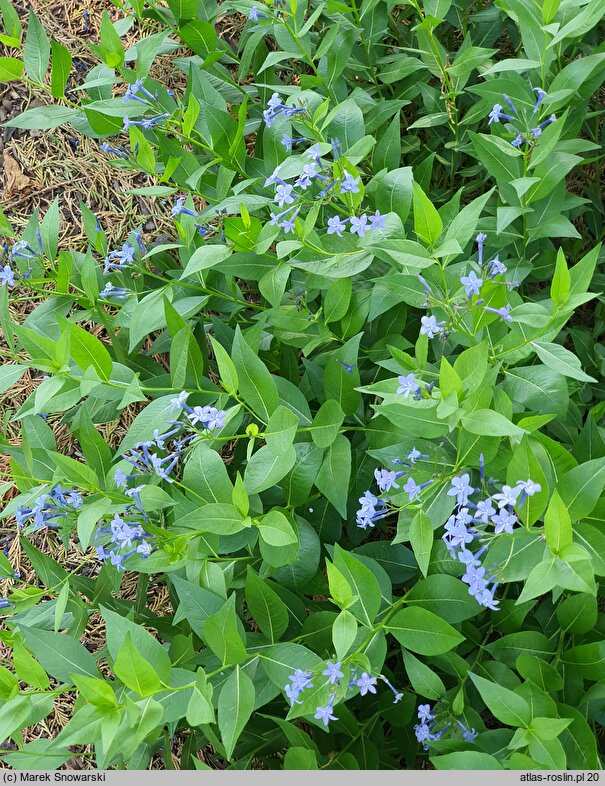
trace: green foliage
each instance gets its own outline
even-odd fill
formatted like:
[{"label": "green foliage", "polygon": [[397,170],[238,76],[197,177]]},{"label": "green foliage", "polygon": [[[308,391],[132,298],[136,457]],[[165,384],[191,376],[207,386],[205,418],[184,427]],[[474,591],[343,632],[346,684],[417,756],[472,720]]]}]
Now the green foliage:
[{"label": "green foliage", "polygon": [[[49,99],[4,123],[8,128],[49,130],[63,125],[101,144],[113,167],[146,175],[146,185],[135,189],[173,224],[160,239],[135,226],[115,247],[88,204],[81,204],[87,248],[71,249],[62,240],[59,201],[32,217],[20,236],[1,210],[0,321],[6,349],[0,369],[0,393],[7,394],[29,369],[39,382],[14,413],[8,405],[0,440],[11,465],[0,481],[4,526],[17,537],[36,581],[22,582],[5,553],[0,555],[2,642],[10,656],[0,668],[0,739],[10,740],[0,758],[8,768],[55,769],[71,759],[70,746],[90,744],[97,768],[145,769],[157,754],[172,769],[171,739],[179,736],[181,769],[204,769],[199,752],[211,745],[215,768],[396,769],[415,767],[424,756],[435,769],[601,769],[605,648],[602,579],[605,574],[605,507],[603,198],[600,187],[604,2],[498,0],[487,5],[445,0],[347,3],[294,0],[286,4],[196,0],[132,1],[117,22],[105,11],[93,50],[99,63],[81,78],[66,47],[49,36],[32,10],[25,30],[9,0],[0,0],[0,42],[11,51],[0,59],[0,81],[32,84]],[[23,730],[45,719],[65,692],[75,697],[70,720],[55,738],[25,742]],[[176,50],[186,86],[173,92],[151,76],[156,59]],[[79,548],[81,566],[67,570],[41,542]],[[102,615],[102,642],[91,648],[88,633]],[[135,30],[153,30],[127,49],[125,34]],[[34,305],[25,318],[13,304],[28,297]],[[233,49],[224,33],[233,23],[240,32]]]}]

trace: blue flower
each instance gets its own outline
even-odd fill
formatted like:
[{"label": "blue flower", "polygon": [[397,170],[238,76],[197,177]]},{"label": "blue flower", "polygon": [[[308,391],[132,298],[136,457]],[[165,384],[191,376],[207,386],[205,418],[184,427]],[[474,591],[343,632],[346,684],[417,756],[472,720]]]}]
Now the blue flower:
[{"label": "blue flower", "polygon": [[360,678],[356,680],[355,684],[360,688],[360,695],[363,696],[369,692],[370,693],[376,694],[376,689],[377,679],[365,672],[363,672]]},{"label": "blue flower", "polygon": [[494,122],[498,122],[502,119],[508,120],[512,120],[514,118],[510,115],[506,114],[502,112],[502,104],[495,103],[493,107],[489,114],[489,126]]},{"label": "blue flower", "polygon": [[497,535],[503,532],[511,535],[513,534],[514,526],[518,520],[517,516],[503,509],[501,509],[498,513],[490,518],[495,527],[494,532]]},{"label": "blue flower", "polygon": [[432,713],[432,710],[429,704],[425,704],[418,706],[417,716],[421,723],[426,723],[431,721],[435,718]]},{"label": "blue flower", "polygon": [[267,126],[270,127],[273,121],[278,115],[282,114],[284,117],[289,118],[298,113],[303,113],[307,111],[305,108],[300,108],[290,107],[282,103],[278,93],[274,93],[268,102],[267,107],[263,112],[263,117]]},{"label": "blue flower", "polygon": [[8,264],[1,268],[0,266],[0,282],[3,287],[11,288],[16,285],[15,273]]},{"label": "blue flower", "polygon": [[547,94],[541,87],[536,87],[532,89],[537,95],[535,106],[533,111],[533,115],[537,113],[543,101]]},{"label": "blue flower", "polygon": [[476,738],[478,736],[478,732],[473,728],[469,730],[461,721],[457,721],[458,726],[459,726],[463,733],[463,737],[464,741],[469,742],[473,742]]},{"label": "blue flower", "polygon": [[380,675],[380,677],[387,685],[394,694],[394,698],[393,703],[396,704],[402,699],[404,694],[398,691],[384,675]]},{"label": "blue flower", "polygon": [[441,332],[441,328],[445,325],[445,321],[438,322],[435,316],[431,315],[432,316],[421,316],[421,323],[420,334],[425,334],[431,339],[433,338]]},{"label": "blue flower", "polygon": [[288,152],[292,151],[293,142],[293,138],[288,135],[284,133],[281,140],[281,143]]},{"label": "blue flower", "polygon": [[113,251],[106,257],[104,267],[104,274],[106,275],[113,270],[121,270],[126,268],[134,262],[135,248],[127,242],[123,244],[121,251]]},{"label": "blue flower", "polygon": [[273,200],[278,203],[279,207],[283,208],[285,204],[292,204],[295,200],[295,196],[292,196],[293,186],[285,183],[279,183],[276,187],[276,192]]},{"label": "blue flower", "polygon": [[359,193],[360,190],[358,186],[361,180],[360,176],[355,178],[347,171],[345,171],[341,182],[340,189],[341,194],[350,193]]},{"label": "blue flower", "polygon": [[273,184],[284,184],[284,182],[279,176],[279,172],[281,168],[281,165],[278,165],[274,170],[272,174],[264,181],[264,187],[268,187]]},{"label": "blue flower", "polygon": [[322,671],[322,675],[328,676],[328,684],[338,684],[339,682],[344,676],[343,672],[340,670],[341,662],[332,663],[329,660],[326,664],[326,669]]},{"label": "blue flower", "polygon": [[0,598],[0,609],[6,609],[11,608],[12,604],[12,603],[5,598]]},{"label": "blue flower", "polygon": [[357,234],[360,238],[364,237],[367,230],[367,218],[366,214],[362,214],[360,217],[352,216],[350,219],[350,232],[353,234]]},{"label": "blue flower", "polygon": [[375,469],[374,475],[379,488],[381,492],[387,492],[392,488],[400,488],[396,481],[400,477],[405,473],[392,471],[385,469]]},{"label": "blue flower", "polygon": [[520,133],[517,133],[514,140],[511,143],[512,146],[517,148],[524,144],[526,140],[525,139]]},{"label": "blue flower", "polygon": [[300,690],[299,690],[288,684],[284,685],[284,690],[290,702],[290,705],[293,707],[295,703],[300,705],[303,702],[297,698],[300,694]]},{"label": "blue flower", "polygon": [[341,145],[339,139],[333,137],[330,141],[332,148],[333,153],[333,157],[335,161],[342,157]]},{"label": "blue flower", "polygon": [[342,237],[343,233],[346,229],[346,223],[349,219],[342,220],[339,216],[333,216],[328,219],[327,226],[328,224],[327,235],[336,233],[338,237]]},{"label": "blue flower", "polygon": [[103,142],[100,147],[103,152],[107,153],[111,153],[121,158],[126,158],[128,153],[122,148],[117,148],[113,147],[106,142]]},{"label": "blue flower", "polygon": [[333,693],[327,705],[323,707],[318,706],[314,715],[315,718],[322,721],[326,728],[331,720],[339,720],[333,713],[333,706],[335,698]]},{"label": "blue flower", "polygon": [[492,506],[490,498],[486,500],[482,500],[477,503],[475,517],[480,521],[484,523],[488,522],[490,516],[494,515],[496,512],[495,508]]},{"label": "blue flower", "polygon": [[516,109],[513,103],[507,94],[503,94],[503,98],[514,114],[518,114]]},{"label": "blue flower", "polygon": [[405,457],[414,465],[419,459],[428,459],[429,455],[423,454],[414,447],[413,447],[409,454]]},{"label": "blue flower", "polygon": [[483,255],[483,248],[484,242],[488,236],[484,233],[480,232],[476,237],[476,241],[478,248],[478,259],[479,265],[482,265]]},{"label": "blue flower", "polygon": [[318,142],[312,146],[308,148],[304,155],[309,158],[319,165],[321,166],[320,158],[321,158],[320,146]]},{"label": "blue flower", "polygon": [[505,306],[497,309],[492,307],[484,306],[484,310],[495,314],[500,317],[507,322],[512,322],[513,320],[512,316],[510,316],[510,312],[511,308],[509,304]]},{"label": "blue flower", "polygon": [[103,290],[99,294],[99,298],[106,298],[110,297],[118,299],[123,299],[129,297],[131,293],[126,288],[114,286],[109,281],[105,286]]},{"label": "blue flower", "polygon": [[451,488],[448,490],[447,495],[452,496],[456,496],[458,505],[462,506],[467,504],[469,496],[474,493],[475,489],[470,486],[470,476],[466,473],[461,476],[453,478],[451,482]]},{"label": "blue flower", "polygon": [[296,669],[294,673],[288,677],[291,682],[293,689],[300,691],[304,690],[304,689],[313,687],[312,680],[313,675],[300,669]]},{"label": "blue flower", "polygon": [[371,225],[372,230],[385,227],[384,217],[377,209],[374,214],[369,216],[369,220]]},{"label": "blue flower", "polygon": [[171,211],[171,216],[175,217],[179,215],[187,215],[193,217],[197,217],[197,212],[184,206],[185,198],[178,198],[175,202],[175,204]]},{"label": "blue flower", "polygon": [[468,276],[462,276],[460,279],[461,284],[464,286],[467,297],[470,298],[474,295],[479,295],[480,289],[483,284],[483,280],[476,275],[474,271],[471,271]]},{"label": "blue flower", "polygon": [[248,16],[248,20],[257,21],[261,18],[269,18],[266,14],[259,12],[257,6],[253,6],[250,11]]},{"label": "blue flower", "polygon": [[217,428],[223,428],[225,424],[224,419],[227,413],[214,407],[208,405],[203,407],[195,406],[192,411],[188,413],[188,418],[193,426],[200,422],[203,427],[211,431]]},{"label": "blue flower", "polygon": [[279,227],[283,229],[285,233],[294,232],[295,221],[300,211],[300,207],[298,207],[292,214],[289,218],[285,220],[278,224]]},{"label": "blue flower", "polygon": [[422,484],[418,485],[414,479],[410,477],[406,482],[402,490],[408,494],[409,503],[420,499],[420,492],[431,484],[433,480],[430,480]]},{"label": "blue flower", "polygon": [[171,404],[170,411],[174,411],[177,409],[182,409],[186,407],[186,401],[189,395],[189,393],[185,391],[181,391],[177,397],[171,399],[170,404]]},{"label": "blue flower", "polygon": [[503,275],[507,270],[506,266],[500,261],[497,254],[490,263],[490,277],[493,278],[497,275]]},{"label": "blue flower", "polygon": [[420,386],[416,380],[414,373],[411,373],[405,376],[402,375],[398,376],[399,387],[397,389],[397,394],[402,394],[407,399],[411,393],[414,394],[420,390]]},{"label": "blue flower", "polygon": [[304,191],[310,186],[314,178],[318,177],[318,174],[316,170],[316,166],[313,162],[305,165],[301,174],[295,183],[295,187],[301,187]]},{"label": "blue flower", "polygon": [[529,479],[525,481],[518,480],[516,486],[521,489],[523,493],[527,496],[532,496],[537,493],[539,493],[542,489],[540,484]]},{"label": "blue flower", "polygon": [[357,526],[363,529],[375,527],[375,521],[387,515],[386,507],[384,501],[375,496],[368,489],[359,500],[360,506],[356,514],[356,518]]}]

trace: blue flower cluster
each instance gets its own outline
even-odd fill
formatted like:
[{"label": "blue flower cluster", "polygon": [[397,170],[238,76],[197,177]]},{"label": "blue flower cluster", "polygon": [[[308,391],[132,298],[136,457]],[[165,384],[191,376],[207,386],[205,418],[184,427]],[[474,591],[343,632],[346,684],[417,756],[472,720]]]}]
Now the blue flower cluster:
[{"label": "blue flower cluster", "polygon": [[107,535],[111,536],[109,541],[96,547],[97,555],[101,562],[108,561],[119,570],[124,570],[124,561],[134,554],[139,554],[145,559],[152,553],[154,546],[153,537],[139,524],[135,522],[130,522],[115,514],[109,527],[98,527],[97,536],[101,538]]},{"label": "blue flower cluster", "polygon": [[[327,678],[324,684],[332,687],[329,699],[325,706],[317,706],[314,717],[323,722],[326,728],[331,720],[339,720],[332,714],[336,697],[336,689],[345,675],[341,669],[342,662],[327,661],[325,670],[321,671],[321,675]],[[284,686],[284,691],[290,702],[291,707],[303,703],[299,698],[300,694],[306,689],[313,687],[313,681],[318,675],[297,668],[289,677],[289,683]],[[357,687],[360,695],[364,696],[369,693],[376,694],[376,687],[378,679],[364,671],[358,677],[354,668],[347,685],[349,689]],[[403,694],[396,690],[387,678],[382,674],[378,676],[390,688],[394,695],[394,704],[403,699]]]},{"label": "blue flower cluster", "polygon": [[[536,100],[531,117],[519,113],[511,100],[507,95],[503,95],[504,100],[513,114],[505,113],[501,104],[495,103],[488,116],[488,124],[498,123],[502,120],[511,123],[515,129],[516,135],[511,144],[516,147],[535,144],[535,140],[541,136],[543,128],[556,121],[556,116],[551,114],[540,122],[536,123],[536,117],[547,94],[541,87],[532,88],[536,94]],[[515,127],[515,121],[519,124],[524,121],[525,127],[521,129]]]},{"label": "blue flower cluster", "polygon": [[[456,508],[445,524],[445,531],[442,538],[451,556],[461,562],[466,568],[461,580],[469,586],[468,591],[480,604],[493,611],[497,611],[499,602],[495,597],[498,584],[495,574],[491,573],[480,561],[488,546],[483,544],[477,551],[471,551],[470,544],[487,536],[485,528],[489,523],[494,526],[493,535],[497,536],[503,533],[512,535],[518,518],[514,511],[515,506],[521,507],[527,498],[541,491],[541,486],[530,479],[524,481],[520,480],[514,487],[504,484],[500,491],[474,503],[470,498],[477,490],[470,485],[470,476],[466,473],[451,480],[451,487],[446,494],[456,497]],[[484,480],[484,463],[481,455],[480,464],[481,479]]]},{"label": "blue flower cluster", "polygon": [[[0,256],[8,259],[14,265],[18,259],[24,259],[29,260],[38,259],[43,252],[43,247],[40,229],[38,228],[36,232],[38,251],[34,250],[25,240],[20,240],[14,243],[10,249],[7,243],[3,248]],[[0,265],[0,286],[10,289],[17,285],[18,281],[30,278],[32,271],[31,266],[27,273],[21,273],[9,264]]]},{"label": "blue flower cluster", "polygon": [[303,107],[298,108],[294,107],[290,107],[282,103],[281,98],[278,93],[274,93],[267,103],[267,107],[263,112],[263,116],[266,126],[269,128],[277,116],[281,115],[288,119],[298,114],[305,113],[308,111]]},{"label": "blue flower cluster", "polygon": [[[431,708],[430,704],[418,705],[417,717],[419,721],[414,727],[415,735],[418,742],[422,743],[424,750],[428,750],[430,742],[440,739],[443,735],[451,726],[451,722],[447,722],[439,731],[434,731],[439,722],[435,714],[436,708]],[[455,723],[462,732],[462,737],[465,742],[473,742],[479,734],[474,728],[468,729],[460,720]]]},{"label": "blue flower cluster", "polygon": [[135,260],[135,255],[138,250],[143,253],[147,250],[142,239],[142,234],[139,230],[131,232],[132,238],[126,241],[123,245],[120,251],[111,251],[105,259],[103,272],[106,275],[115,270],[123,270],[129,267]]},{"label": "blue flower cluster", "polygon": [[[384,500],[378,497],[368,490],[359,499],[360,507],[356,513],[356,525],[362,529],[373,528],[376,522],[386,517],[392,512],[388,505],[389,499]],[[408,470],[396,471],[383,468],[375,470],[374,474],[380,493],[385,493],[393,489],[402,488],[397,481],[408,474]],[[432,483],[431,479],[419,485],[412,477],[408,477],[402,489],[408,496],[409,503],[420,499],[420,493]],[[419,460],[427,460],[428,456],[423,454],[414,447],[406,457],[406,461],[395,460],[392,462],[409,468]],[[407,377],[400,377],[399,380],[407,380],[414,375],[412,374]],[[407,392],[407,385],[402,386]]]},{"label": "blue flower cluster", "polygon": [[[278,213],[271,212],[269,224],[283,229],[286,234],[294,231],[296,219],[302,207],[297,201],[302,195],[294,189],[307,190],[316,181],[322,181],[324,185],[317,195],[320,199],[324,197],[338,185],[341,195],[360,193],[361,176],[356,176],[345,170],[341,177],[329,176],[325,174],[320,145],[317,143],[306,149],[305,156],[311,163],[304,165],[302,172],[292,184],[286,182],[280,174],[283,165],[278,165],[273,172],[264,182],[264,187],[275,186],[274,200],[280,209]],[[366,214],[346,216],[331,216],[327,222],[327,234],[342,237],[349,223],[349,232],[363,238],[368,231],[385,228],[384,217],[377,209],[373,215]],[[290,152],[293,145],[306,141],[305,137],[293,138],[284,133],[281,144]],[[331,139],[334,161],[341,157],[340,141],[336,139]],[[281,113],[285,113],[283,105],[279,104]]]},{"label": "blue flower cluster", "polygon": [[[137,442],[132,449],[122,454],[122,458],[132,466],[131,474],[124,473],[119,467],[115,472],[114,481],[119,488],[123,488],[126,495],[132,498],[141,512],[145,514],[140,498],[140,492],[143,486],[128,487],[128,481],[149,475],[153,475],[169,483],[175,482],[171,475],[189,442],[195,438],[200,427],[207,431],[224,428],[227,412],[208,405],[191,407],[186,403],[189,393],[184,391],[170,401],[172,411],[179,410],[186,412],[187,424],[180,420],[168,421],[172,428],[162,434],[157,428],[153,434],[153,439]],[[194,427],[194,433],[183,434],[184,429]]]},{"label": "blue flower cluster", "polygon": [[[122,98],[122,104],[130,100],[138,102],[148,106],[152,104],[157,104],[157,96],[152,95],[144,86],[141,80],[136,80],[131,86],[130,84]],[[131,120],[127,117],[123,117],[123,130],[127,130],[132,126],[139,126],[146,130],[150,130],[162,120],[168,117],[168,113],[163,113],[150,118],[144,118],[140,120]],[[113,149],[108,152],[116,152]]]},{"label": "blue flower cluster", "polygon": [[69,511],[75,511],[83,502],[83,497],[79,492],[73,489],[66,491],[59,485],[55,485],[50,492],[39,496],[32,507],[21,506],[16,510],[15,515],[18,527],[23,528],[32,518],[34,531],[44,527],[56,530],[60,527],[57,520],[67,517]]},{"label": "blue flower cluster", "polygon": [[[175,203],[171,211],[172,218],[182,215],[184,215],[196,218],[198,213],[194,210],[185,206],[185,198],[180,197],[175,200]],[[199,235],[205,238],[212,233],[212,228],[197,222],[194,225]]]},{"label": "blue flower cluster", "polygon": [[[488,236],[481,232],[476,236],[479,276],[474,269],[459,278],[467,299],[467,305],[482,306],[484,301],[479,297],[482,288],[486,280],[494,281],[498,277],[504,276],[508,268],[500,261],[498,254],[484,262],[484,242]],[[438,321],[434,315],[421,317],[420,333],[426,335],[431,339],[437,336],[444,338],[455,328],[455,321],[452,317],[451,324],[444,321]],[[428,297],[424,307],[431,305],[447,309],[443,304],[449,299],[438,290],[434,291],[430,284],[418,273],[417,277],[427,291]],[[510,313],[511,308],[508,304],[502,307],[496,308],[483,305],[485,311],[497,315],[504,321],[509,323],[514,320]],[[508,288],[515,288],[519,286],[519,281],[507,281],[501,278],[496,282]],[[474,297],[478,298],[473,302]]]}]

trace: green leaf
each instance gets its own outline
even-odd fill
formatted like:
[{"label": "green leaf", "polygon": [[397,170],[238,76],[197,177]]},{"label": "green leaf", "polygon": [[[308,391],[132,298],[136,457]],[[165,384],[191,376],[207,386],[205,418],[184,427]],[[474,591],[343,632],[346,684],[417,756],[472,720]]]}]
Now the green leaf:
[{"label": "green leaf", "polygon": [[52,694],[19,694],[3,704],[0,710],[0,735],[4,741],[16,732],[34,724],[46,717],[54,709],[54,698]]},{"label": "green leaf", "polygon": [[348,489],[351,472],[351,444],[343,434],[338,434],[333,442],[327,449],[321,466],[314,482],[317,488],[328,500],[344,519],[347,515],[347,505]]},{"label": "green leaf", "polygon": [[465,429],[471,433],[483,436],[520,436],[527,432],[514,424],[503,415],[491,409],[478,409],[471,412],[465,413],[462,417],[462,423]]},{"label": "green leaf", "polygon": [[202,246],[194,251],[186,264],[184,272],[180,275],[180,280],[187,278],[201,271],[214,267],[232,255],[232,250],[229,246],[212,244]]},{"label": "green leaf", "polygon": [[4,126],[29,130],[50,130],[81,117],[81,114],[79,110],[54,104],[27,110],[4,122]]},{"label": "green leaf", "polygon": [[124,47],[107,11],[103,10],[100,28],[100,45],[99,50],[107,66],[111,68],[121,67],[124,63],[125,58]]},{"label": "green leaf", "polygon": [[397,612],[389,621],[386,627],[395,637],[403,647],[419,654],[428,656],[443,654],[459,644],[464,639],[455,629],[440,617],[420,607],[406,607]]},{"label": "green leaf", "polygon": [[102,380],[109,380],[112,369],[112,359],[105,345],[95,336],[80,327],[61,318],[60,323],[70,330],[70,353],[77,365],[85,371],[92,366]]},{"label": "green leaf", "polygon": [[594,508],[605,487],[605,457],[595,459],[584,463],[572,469],[560,477],[558,484],[558,490],[572,520],[576,521],[586,517]]},{"label": "green leaf", "polygon": [[131,634],[127,633],[116,660],[112,668],[116,676],[129,688],[143,697],[153,694],[160,689],[160,678],[158,674],[139,652],[133,642]]},{"label": "green leaf", "polygon": [[0,366],[0,393],[3,393],[19,381],[27,369],[27,367],[9,363]]},{"label": "green leaf", "polygon": [[433,523],[424,511],[419,510],[414,517],[410,525],[409,537],[412,548],[422,574],[426,577],[428,569],[433,542]]},{"label": "green leaf", "polygon": [[202,724],[214,723],[215,719],[214,708],[212,702],[213,688],[211,684],[207,682],[206,676],[203,670],[199,668],[196,674],[196,683],[187,707],[186,718],[187,722],[192,726],[198,726]]},{"label": "green leaf", "polygon": [[413,176],[411,167],[404,167],[376,175],[367,187],[368,194],[373,196],[377,207],[381,213],[395,212],[404,224],[411,209],[413,194]]},{"label": "green leaf", "polygon": [[526,700],[508,688],[490,681],[471,672],[469,676],[475,685],[487,707],[498,720],[508,725],[518,727],[527,727],[531,721],[532,713]]},{"label": "green leaf", "polygon": [[426,195],[418,183],[413,182],[414,230],[419,240],[420,240],[432,248],[443,230],[443,222],[438,212]]},{"label": "green leaf", "polygon": [[345,416],[343,411],[338,402],[333,399],[329,399],[321,405],[314,418],[312,425],[309,429],[313,442],[320,448],[326,448],[331,446],[336,439]]},{"label": "green leaf", "polygon": [[347,277],[335,280],[331,283],[326,292],[323,306],[324,320],[326,323],[335,322],[343,318],[347,312],[351,300],[352,290],[352,279]]},{"label": "green leaf", "polygon": [[69,78],[72,62],[72,56],[67,48],[53,39],[51,42],[52,58],[51,83],[51,90],[53,98],[62,98],[65,92],[65,88]]},{"label": "green leaf", "polygon": [[558,555],[572,543],[572,538],[573,534],[570,515],[557,490],[555,489],[550,500],[548,507],[544,516],[544,527],[547,544],[553,554]]},{"label": "green leaf", "polygon": [[287,608],[279,596],[269,585],[266,581],[261,578],[248,566],[246,577],[245,594],[247,606],[255,621],[261,630],[270,640],[273,645],[288,627],[289,617]]},{"label": "green leaf", "polygon": [[440,677],[426,664],[404,649],[403,652],[403,658],[406,670],[412,687],[415,692],[421,696],[434,700],[440,699],[445,695],[446,689],[444,684]]},{"label": "green leaf", "polygon": [[273,509],[260,519],[257,523],[260,535],[264,542],[271,546],[280,547],[289,545],[297,542],[297,536],[288,520],[286,516],[277,509]]},{"label": "green leaf", "polygon": [[358,624],[353,614],[346,609],[342,609],[335,620],[332,626],[332,640],[337,657],[340,661],[347,655],[356,638],[358,629]]},{"label": "green leaf", "polygon": [[232,357],[239,380],[239,389],[243,398],[259,416],[264,423],[268,422],[269,418],[280,402],[277,388],[272,376],[262,361],[252,350],[243,337],[238,325],[234,339]]},{"label": "green leaf", "polygon": [[40,630],[24,626],[18,626],[28,646],[45,670],[52,676],[68,684],[74,683],[70,674],[82,674],[94,677],[99,675],[94,657],[79,641],[66,634]]},{"label": "green leaf", "polygon": [[502,765],[497,758],[487,753],[471,750],[457,751],[450,753],[430,757],[430,760],[437,770],[500,770],[504,769]]},{"label": "green leaf", "polygon": [[218,703],[218,723],[227,759],[231,759],[235,746],[254,709],[255,693],[254,685],[251,680],[243,670],[236,666],[223,686],[220,693]]},{"label": "green leaf", "polygon": [[21,78],[24,68],[22,61],[16,58],[0,57],[0,82],[8,82],[18,80]]},{"label": "green leaf", "polygon": [[178,527],[194,530],[198,532],[206,532],[221,535],[228,535],[236,533],[245,528],[245,519],[231,503],[210,503],[190,512],[178,519]]},{"label": "green leaf", "polygon": [[558,344],[539,341],[532,341],[531,345],[542,362],[552,370],[565,376],[585,382],[596,382],[597,380],[582,371],[579,359],[571,352]]},{"label": "green leaf", "polygon": [[42,84],[50,61],[50,42],[41,24],[33,10],[30,9],[26,39],[23,54],[24,65],[28,75],[31,80]]},{"label": "green leaf", "polygon": [[267,432],[264,436],[267,444],[270,449],[276,456],[280,456],[289,452],[297,432],[299,422],[298,418],[291,410],[281,404],[274,411],[270,417],[267,426]]},{"label": "green leaf", "polygon": [[256,452],[249,461],[246,467],[244,475],[244,484],[248,494],[257,494],[278,484],[293,467],[296,461],[296,451],[292,445],[282,455],[277,455],[268,444]]},{"label": "green leaf", "polygon": [[352,596],[358,598],[347,608],[364,626],[371,627],[380,608],[382,601],[381,587],[376,577],[370,568],[354,555],[336,544],[334,550],[334,565],[348,583],[352,591]]},{"label": "green leaf", "polygon": [[248,658],[245,645],[241,632],[242,625],[237,616],[234,607],[235,595],[231,595],[230,599],[226,602],[219,611],[209,616],[203,624],[203,634],[208,645],[218,658],[223,666],[239,664]]}]

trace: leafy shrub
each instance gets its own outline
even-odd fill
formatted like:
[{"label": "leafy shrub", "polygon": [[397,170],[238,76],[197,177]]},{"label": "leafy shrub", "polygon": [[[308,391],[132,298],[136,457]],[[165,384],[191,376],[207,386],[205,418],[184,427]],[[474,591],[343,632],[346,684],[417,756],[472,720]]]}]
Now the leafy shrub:
[{"label": "leafy shrub", "polygon": [[[605,77],[601,0],[499,0],[485,8],[458,0],[257,3],[168,0],[167,7],[135,0],[117,23],[103,15],[96,65],[78,85],[67,48],[49,39],[32,11],[23,48],[20,21],[6,0],[0,0],[5,32],[0,39],[15,55],[0,59],[2,80],[21,79],[54,99],[5,123],[18,129],[51,129],[64,124],[98,141],[115,167],[146,173],[156,183],[136,191],[158,199],[175,224],[172,238],[155,239],[137,228],[115,249],[89,206],[81,205],[89,247],[58,250],[58,202],[16,237],[3,215],[0,230],[9,241],[0,275],[0,320],[7,348],[0,379],[4,392],[30,367],[45,375],[13,417],[22,427],[21,446],[3,440],[13,478],[0,487],[14,492],[2,513],[5,527],[19,538],[37,581],[20,581],[8,557],[0,555],[0,570],[9,584],[0,638],[13,655],[0,670],[0,737],[15,741],[0,757],[11,767],[58,768],[92,739],[91,761],[98,767],[146,768],[158,750],[169,768],[172,741],[180,742],[180,767],[231,766],[237,768],[415,768],[427,756],[437,769],[601,768],[596,728],[602,722],[605,640],[598,579],[605,575],[602,305],[601,240],[604,209],[598,187],[602,112],[596,95]],[[45,718],[65,695],[75,700],[70,720],[55,738],[24,743],[20,730]],[[154,58],[185,46],[192,53],[173,60],[186,77],[185,91],[170,91],[152,77]],[[40,530],[81,555],[71,571],[33,545]],[[76,457],[59,452],[48,418],[66,425],[78,444]],[[97,428],[138,412],[118,446],[110,446]],[[22,322],[11,318],[11,299],[39,301]],[[103,621],[104,644],[91,653],[86,629]],[[143,32],[127,52],[120,38],[132,27]],[[240,32],[235,52],[221,33],[229,25]],[[152,605],[160,587],[167,603]]]}]

